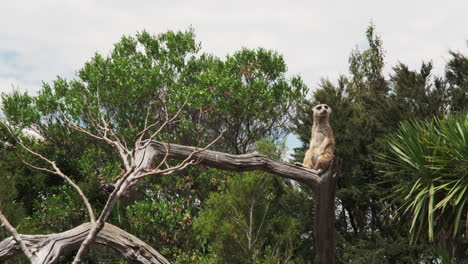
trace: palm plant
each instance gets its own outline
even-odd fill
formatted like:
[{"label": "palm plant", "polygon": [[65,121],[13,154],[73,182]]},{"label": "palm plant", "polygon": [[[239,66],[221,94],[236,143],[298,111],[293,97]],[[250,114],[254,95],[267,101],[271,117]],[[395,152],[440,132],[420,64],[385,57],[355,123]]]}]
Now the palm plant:
[{"label": "palm plant", "polygon": [[391,192],[392,200],[401,205],[396,213],[400,216],[408,214],[412,217],[409,232],[413,242],[427,238],[428,241],[452,242],[461,246],[462,240],[467,240],[468,232],[467,222],[468,218],[468,174],[468,112],[461,115],[451,116],[441,120],[436,119],[424,122],[412,121],[403,122],[396,133],[386,138],[388,153],[379,155],[386,174],[398,180]]}]

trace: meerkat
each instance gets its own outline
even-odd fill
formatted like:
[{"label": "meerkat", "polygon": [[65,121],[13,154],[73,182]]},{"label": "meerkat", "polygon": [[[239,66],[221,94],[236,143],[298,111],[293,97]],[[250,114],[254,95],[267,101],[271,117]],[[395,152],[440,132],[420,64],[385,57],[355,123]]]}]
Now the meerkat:
[{"label": "meerkat", "polygon": [[325,104],[319,104],[312,109],[313,118],[314,122],[311,131],[310,148],[306,151],[303,163],[295,163],[298,165],[306,167],[316,171],[317,174],[321,173],[329,167],[334,155],[333,153],[334,149],[334,138],[332,129],[329,123],[330,114],[332,112],[330,107]]}]

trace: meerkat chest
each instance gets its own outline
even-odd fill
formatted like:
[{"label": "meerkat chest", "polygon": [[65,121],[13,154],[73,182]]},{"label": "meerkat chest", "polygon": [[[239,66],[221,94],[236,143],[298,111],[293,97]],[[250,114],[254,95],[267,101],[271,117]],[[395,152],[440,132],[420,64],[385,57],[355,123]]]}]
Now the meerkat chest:
[{"label": "meerkat chest", "polygon": [[312,136],[310,144],[311,149],[318,149],[327,138],[328,136],[326,129],[318,129],[314,130],[313,136]]}]

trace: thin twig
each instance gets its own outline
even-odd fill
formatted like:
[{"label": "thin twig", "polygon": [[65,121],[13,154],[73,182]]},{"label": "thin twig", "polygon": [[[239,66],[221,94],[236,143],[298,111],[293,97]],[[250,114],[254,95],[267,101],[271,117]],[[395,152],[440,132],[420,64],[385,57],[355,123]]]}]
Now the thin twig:
[{"label": "thin twig", "polygon": [[87,198],[84,194],[79,186],[77,185],[56,166],[55,162],[50,160],[46,158],[40,154],[32,150],[26,146],[21,142],[19,140],[15,141],[23,148],[30,153],[48,163],[52,166],[54,170],[52,170],[45,168],[35,166],[27,162],[17,155],[24,164],[34,169],[51,173],[59,176],[68,182],[78,193],[82,199],[85,204],[87,208],[90,219],[90,220],[93,224],[95,221],[95,216],[92,208]]},{"label": "thin twig", "polygon": [[167,158],[169,157],[170,149],[170,145],[168,142],[167,146],[165,145],[164,147],[166,151],[166,153],[163,159],[158,165],[155,169],[157,170],[158,169],[163,165],[165,164],[169,167],[167,163]]},{"label": "thin twig", "polygon": [[129,155],[127,155],[129,151],[120,143],[120,140],[116,141],[111,140],[107,136],[107,131],[111,131],[112,135],[113,133],[107,126],[103,127],[96,122],[95,120],[93,121],[92,122],[95,127],[104,131],[102,134],[102,136],[98,136],[92,133],[91,132],[71,123],[65,120],[65,125],[68,127],[77,131],[85,134],[93,138],[104,141],[105,142],[112,146],[119,154],[122,162],[127,170],[131,167],[130,166],[127,159]]},{"label": "thin twig", "polygon": [[148,130],[151,126],[151,128],[158,124],[161,121],[158,121],[146,128],[142,131],[138,141],[136,143],[136,149],[138,145],[138,149],[142,149],[148,146],[149,142],[155,137],[169,124],[173,123],[174,121],[180,114],[184,108],[187,102],[186,100],[184,103],[179,109],[173,117],[169,119],[169,117],[167,111],[165,117],[166,121],[159,127],[157,131],[152,134],[151,134],[149,138],[145,140],[146,144],[141,145],[142,139],[144,135]]},{"label": "thin twig", "polygon": [[[27,151],[35,156],[40,158],[48,163],[52,166],[54,170],[52,170],[45,168],[35,166],[27,162],[20,157],[15,148],[15,153],[20,160],[26,165],[34,169],[54,174],[59,176],[68,182],[78,193],[82,199],[85,204],[87,208],[91,223],[95,223],[95,216],[92,208],[89,202],[79,186],[78,186],[56,166],[55,162],[50,160],[46,158],[40,154],[32,150],[26,146],[19,140],[15,138],[16,142],[23,148]],[[6,128],[13,137],[15,135],[9,126],[5,125]]]}]

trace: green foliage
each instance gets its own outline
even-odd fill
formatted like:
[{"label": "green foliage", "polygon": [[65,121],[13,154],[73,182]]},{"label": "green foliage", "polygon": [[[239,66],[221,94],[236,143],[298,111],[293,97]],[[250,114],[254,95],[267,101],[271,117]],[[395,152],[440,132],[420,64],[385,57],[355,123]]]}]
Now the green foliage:
[{"label": "green foliage", "polygon": [[138,33],[136,37],[124,37],[117,43],[109,56],[104,56],[97,54],[78,71],[77,79],[69,81],[59,77],[51,84],[44,84],[42,89],[36,97],[15,93],[11,95],[3,95],[5,115],[12,125],[23,127],[36,127],[41,130],[46,130],[52,124],[62,125],[66,123],[71,123],[90,130],[92,124],[101,123],[101,112],[107,120],[111,120],[110,127],[116,134],[128,143],[132,142],[135,135],[143,129],[148,113],[148,122],[152,123],[162,118],[167,114],[175,112],[180,100],[178,91],[180,87],[184,86],[184,76],[189,74],[186,66],[189,60],[195,60],[194,56],[199,49],[199,44],[195,41],[193,31],[175,32],[170,31],[153,37],[147,32]]},{"label": "green foliage", "polygon": [[[300,235],[304,230],[299,221],[291,212],[293,208],[288,208],[288,204],[293,200],[292,193],[298,192],[297,187],[289,185],[285,182],[265,173],[242,173],[229,179],[224,190],[219,193],[212,193],[206,203],[207,208],[203,210],[194,223],[200,234],[202,241],[211,241],[208,247],[213,263],[276,263],[280,261],[284,263],[291,263],[295,260],[300,261],[302,256],[295,256],[301,244]],[[278,158],[281,153],[272,143],[260,142],[257,146],[261,152],[268,152],[269,157]],[[296,207],[291,202],[290,207]]]},{"label": "green foliage", "polygon": [[366,85],[383,78],[382,73],[384,65],[384,54],[385,52],[382,46],[383,42],[379,36],[375,32],[375,26],[371,23],[366,32],[366,38],[370,47],[362,52],[356,48],[352,53],[349,59],[349,70],[353,77],[353,83],[357,85],[356,89],[363,89]]},{"label": "green foliage", "polygon": [[199,107],[205,106],[210,113],[205,123],[207,132],[216,135],[225,130],[223,144],[218,146],[224,150],[238,154],[245,153],[252,150],[255,142],[265,138],[277,139],[285,135],[288,130],[289,120],[289,114],[302,99],[307,89],[298,75],[290,79],[286,79],[286,65],[282,56],[275,52],[260,48],[255,50],[244,49],[226,57],[224,61],[210,56],[202,56],[201,61],[205,68],[200,70],[200,74],[197,78],[197,91],[200,95],[193,99]]},{"label": "green foliage", "polygon": [[466,227],[466,220],[464,216],[467,212],[468,188],[468,115],[464,114],[456,116],[450,116],[445,119],[422,122],[415,121],[402,123],[394,135],[389,136],[385,144],[390,146],[390,155],[380,155],[387,168],[387,174],[401,178],[393,188],[393,199],[403,202],[398,213],[409,213],[412,219],[410,230],[413,239],[441,240],[456,239],[468,231],[459,229]]},{"label": "green foliage", "polygon": [[[365,239],[356,239],[351,243],[347,243],[343,241],[344,237],[339,236],[338,239],[340,246],[338,249],[337,262],[340,263],[366,264],[371,263],[379,264],[380,263],[391,263],[400,264],[415,263],[415,260],[421,261],[421,263],[438,263],[434,253],[428,250],[427,246],[409,246],[407,241],[404,237],[400,237],[389,239],[381,236],[376,233]],[[397,229],[398,222],[394,225]]]},{"label": "green foliage", "polygon": [[51,84],[44,84],[38,96],[34,97],[24,94],[3,95],[4,113],[11,124],[20,127],[35,127],[42,135],[53,124],[61,125],[71,123],[94,132],[91,127],[97,123],[102,125],[100,114],[104,113],[104,118],[111,121],[109,125],[113,132],[129,145],[133,142],[135,135],[143,129],[145,125],[164,119],[182,108],[185,119],[180,125],[167,128],[171,134],[171,141],[175,137],[192,146],[199,137],[194,131],[200,132],[199,122],[203,122],[205,140],[211,140],[225,130],[223,147],[233,152],[244,153],[252,148],[255,142],[265,137],[279,138],[287,133],[289,113],[294,110],[294,105],[301,100],[307,89],[298,75],[286,79],[286,65],[282,56],[275,52],[260,48],[255,50],[243,49],[228,56],[223,60],[209,54],[199,54],[200,46],[192,30],[184,32],[168,32],[154,36],[144,31],[134,37],[124,36],[108,56],[97,54],[79,70],[77,78],[69,81],[59,77]]},{"label": "green foliage", "polygon": [[51,191],[51,194],[44,197],[38,197],[34,203],[35,211],[32,216],[25,219],[25,225],[31,229],[35,227],[40,227],[40,232],[62,232],[79,225],[82,223],[87,221],[87,212],[85,207],[82,203],[77,193],[73,191],[73,188],[67,185],[56,187],[57,190]]},{"label": "green foliage", "polygon": [[5,151],[0,150],[0,171],[2,172],[0,175],[0,182],[3,184],[0,184],[0,208],[5,215],[12,216],[14,217],[8,218],[11,223],[15,224],[19,222],[24,217],[26,213],[26,209],[22,203],[25,199],[22,201],[19,199],[17,199],[22,188],[29,184],[18,176],[18,170],[10,166],[14,164],[11,155],[6,155]]},{"label": "green foliage", "polygon": [[440,116],[448,112],[447,106],[450,105],[451,100],[449,92],[454,90],[447,87],[446,81],[440,78],[436,78],[432,84],[430,81],[431,77],[431,72],[433,68],[432,63],[423,63],[419,72],[410,70],[406,65],[400,63],[393,68],[394,72],[391,79],[395,93],[392,99],[395,105],[395,111],[401,116],[400,119],[411,119],[409,118],[423,119],[434,116]]},{"label": "green foliage", "polygon": [[42,172],[32,170],[26,167],[18,160],[17,155],[9,145],[13,141],[11,135],[1,125],[0,130],[0,173],[0,209],[8,218],[10,222],[16,226],[19,226],[19,230],[28,230],[22,229],[23,225],[22,220],[33,212],[34,208],[34,201],[38,195],[45,193],[48,188],[57,184],[50,176]]},{"label": "green foliage", "polygon": [[285,191],[277,190],[282,186],[271,176],[254,173],[239,175],[229,180],[227,189],[220,193],[212,193],[207,203],[208,208],[203,211],[195,223],[200,231],[200,236],[204,239],[211,241],[210,248],[215,263],[225,262],[234,263],[268,263],[268,259],[274,259],[284,262],[294,257],[294,252],[298,247],[300,232],[300,224],[297,220],[280,209],[281,199],[277,194]]},{"label": "green foliage", "polygon": [[[219,170],[196,167],[191,167],[183,172],[176,174],[150,179],[144,186],[144,199],[136,201],[125,209],[123,214],[124,224],[136,236],[148,242],[158,250],[168,252],[164,255],[174,263],[211,263],[203,252],[204,242],[200,242],[198,232],[193,228],[192,221],[200,212],[211,192],[221,190],[230,174]],[[148,217],[154,217],[148,222],[142,221]]]},{"label": "green foliage", "polygon": [[181,255],[189,255],[191,246],[183,243],[189,239],[189,236],[194,236],[191,227],[193,214],[190,207],[185,207],[182,199],[173,198],[167,199],[161,196],[159,200],[152,200],[146,199],[130,206],[126,209],[131,231],[136,234],[140,234],[140,238],[149,243],[158,245],[158,248],[162,254],[172,257],[174,259]]},{"label": "green foliage", "polygon": [[2,109],[5,115],[9,117],[10,123],[22,127],[27,127],[33,123],[40,121],[40,116],[38,112],[34,108],[32,104],[34,99],[27,94],[26,93],[22,94],[15,90],[12,94],[8,95],[2,94],[3,107]]},{"label": "green foliage", "polygon": [[[468,57],[459,52],[450,51],[452,58],[447,64],[446,69],[446,78],[449,89],[450,100],[452,101],[450,110],[453,112],[462,112],[466,109],[468,94]],[[468,42],[467,45],[468,48]]]}]

